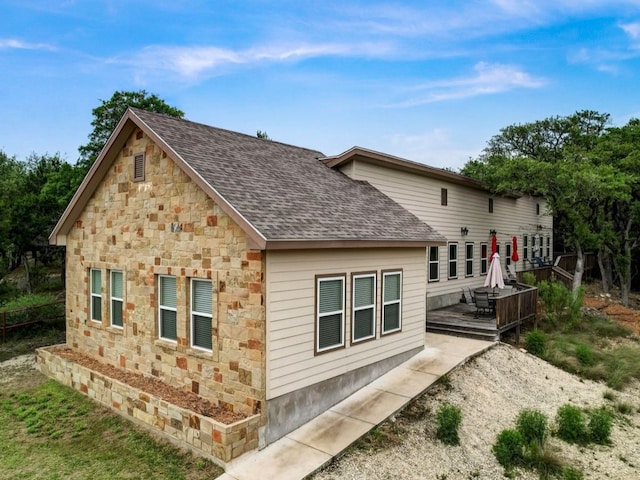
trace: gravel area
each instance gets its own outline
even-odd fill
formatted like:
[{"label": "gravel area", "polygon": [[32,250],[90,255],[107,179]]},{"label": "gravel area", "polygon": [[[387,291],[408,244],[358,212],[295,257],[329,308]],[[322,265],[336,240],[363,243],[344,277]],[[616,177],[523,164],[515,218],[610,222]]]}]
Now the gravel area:
[{"label": "gravel area", "polygon": [[6,384],[14,381],[19,376],[33,372],[35,375],[36,363],[34,354],[25,354],[10,359],[0,363],[0,385]]},{"label": "gravel area", "polygon": [[[496,461],[491,449],[499,432],[506,428],[513,428],[518,413],[525,408],[535,408],[547,414],[550,420],[554,420],[557,408],[568,402],[586,408],[623,402],[634,406],[633,413],[616,418],[612,435],[613,446],[592,445],[585,447],[574,447],[551,436],[550,445],[567,464],[582,469],[585,479],[640,479],[640,385],[636,383],[624,392],[615,392],[616,397],[613,402],[605,399],[603,395],[608,390],[605,385],[582,380],[522,351],[505,344],[500,344],[450,374],[450,389],[440,385],[429,391],[410,407],[411,415],[400,415],[381,429],[388,431],[398,431],[398,440],[393,446],[377,451],[370,449],[353,449],[315,476],[313,480],[344,479],[432,479],[438,480],[503,479],[504,470]],[[435,438],[435,411],[444,401],[459,406],[462,411],[459,446],[446,446]],[[529,471],[519,471],[519,479],[538,479],[537,474]]]}]

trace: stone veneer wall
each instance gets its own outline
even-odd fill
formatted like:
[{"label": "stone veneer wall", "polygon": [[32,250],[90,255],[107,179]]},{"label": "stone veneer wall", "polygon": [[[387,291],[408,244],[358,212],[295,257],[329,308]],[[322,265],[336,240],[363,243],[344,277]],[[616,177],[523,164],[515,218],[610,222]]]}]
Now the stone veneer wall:
[{"label": "stone veneer wall", "polygon": [[[264,260],[262,252],[248,249],[246,234],[153,142],[140,130],[133,132],[67,236],[66,306],[68,346],[100,361],[155,377],[180,388],[194,392],[230,410],[250,415],[262,413],[265,400],[265,347]],[[193,277],[211,279],[213,284],[213,352],[206,352],[189,348],[189,283]],[[159,274],[176,275],[178,310],[177,343],[158,340],[157,319],[157,279]],[[109,322],[109,273],[111,269],[124,271],[124,328],[110,327]],[[102,300],[103,322],[89,320],[89,272],[91,268],[102,269]],[[133,158],[139,153],[145,153],[145,179],[141,182],[133,182]]]},{"label": "stone veneer wall", "polygon": [[216,463],[224,467],[226,462],[258,447],[258,430],[261,422],[260,415],[255,415],[229,425],[225,425],[210,418],[169,403],[163,400],[56,355],[54,349],[50,347],[37,350],[37,364],[41,372],[65,385],[78,390],[126,418],[133,421],[158,434],[175,444],[211,459]]}]

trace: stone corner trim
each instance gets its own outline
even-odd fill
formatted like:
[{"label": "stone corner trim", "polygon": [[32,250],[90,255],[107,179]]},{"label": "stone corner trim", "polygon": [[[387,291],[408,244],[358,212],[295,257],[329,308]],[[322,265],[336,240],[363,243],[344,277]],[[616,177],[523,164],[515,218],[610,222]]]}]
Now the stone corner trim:
[{"label": "stone corner trim", "polygon": [[228,425],[173,404],[59,356],[52,352],[57,346],[36,349],[37,368],[46,376],[83,393],[93,400],[109,408],[125,418],[162,437],[177,446],[208,458],[224,468],[228,462],[244,453],[258,448],[258,432],[261,420],[258,414]]}]

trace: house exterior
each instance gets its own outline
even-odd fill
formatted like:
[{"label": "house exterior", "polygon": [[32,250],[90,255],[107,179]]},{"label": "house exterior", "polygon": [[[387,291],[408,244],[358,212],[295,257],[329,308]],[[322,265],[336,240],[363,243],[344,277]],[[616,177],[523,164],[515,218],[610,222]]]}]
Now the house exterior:
[{"label": "house exterior", "polygon": [[247,415],[247,423],[226,427],[175,408],[158,399],[60,359],[53,349],[39,352],[41,370],[172,439],[223,464],[246,451],[268,445],[424,348],[427,267],[425,250],[446,245],[446,237],[369,183],[327,166],[320,152],[277,143],[141,110],[128,109],[50,236],[51,243],[66,246],[66,292],[67,347],[100,363],[153,378],[208,399],[227,410]]},{"label": "house exterior", "polygon": [[[427,251],[427,301],[429,310],[445,307],[460,302],[461,288],[482,286],[490,261],[492,237],[496,237],[503,272],[509,264],[517,271],[534,268],[534,258],[538,257],[545,261],[551,261],[553,256],[553,220],[543,199],[529,196],[513,197],[495,196],[475,180],[461,175],[366,149],[356,147],[340,155],[324,159],[325,164],[356,180],[366,181],[381,191],[435,229],[447,238],[447,245],[431,245]],[[513,237],[515,237],[519,261],[513,261]]]}]

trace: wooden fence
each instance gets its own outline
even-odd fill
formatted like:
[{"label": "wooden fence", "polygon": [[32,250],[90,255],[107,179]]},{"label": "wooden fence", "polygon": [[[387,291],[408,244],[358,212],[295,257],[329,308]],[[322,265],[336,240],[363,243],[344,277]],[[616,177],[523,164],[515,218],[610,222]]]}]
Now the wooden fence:
[{"label": "wooden fence", "polygon": [[22,327],[42,322],[51,322],[64,320],[65,316],[65,304],[64,300],[63,300],[35,306],[0,312],[0,326],[2,343],[6,342],[6,335],[8,330]]},{"label": "wooden fence", "polygon": [[515,327],[517,338],[519,335],[519,329],[521,324],[535,319],[537,310],[538,290],[537,288],[518,283],[518,289],[513,291],[513,293],[498,297],[495,302],[496,328],[501,332]]}]

